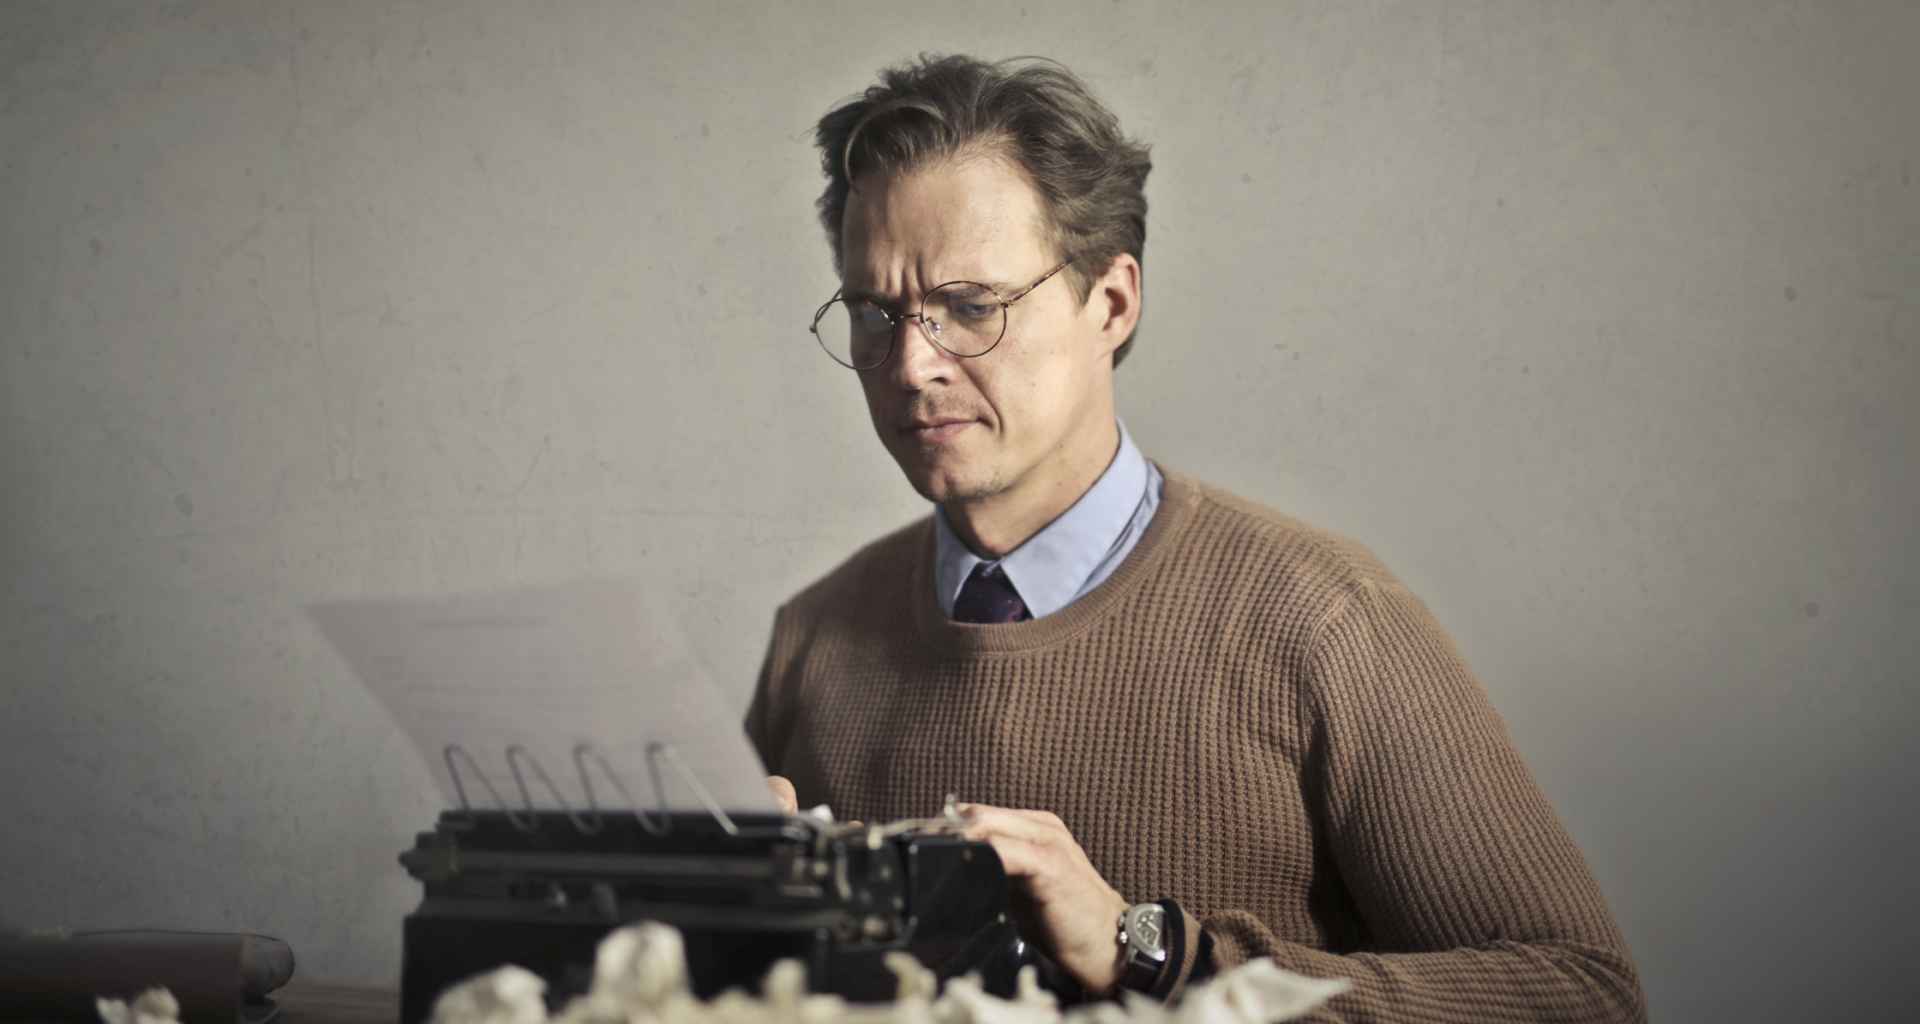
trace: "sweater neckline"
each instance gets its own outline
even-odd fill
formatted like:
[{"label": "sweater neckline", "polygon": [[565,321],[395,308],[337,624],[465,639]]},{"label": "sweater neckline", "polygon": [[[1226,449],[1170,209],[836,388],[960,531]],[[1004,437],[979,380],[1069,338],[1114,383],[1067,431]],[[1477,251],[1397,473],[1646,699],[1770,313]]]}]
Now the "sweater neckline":
[{"label": "sweater neckline", "polygon": [[957,654],[1023,654],[1062,643],[1082,633],[1103,619],[1114,605],[1138,589],[1155,572],[1173,537],[1183,531],[1199,503],[1198,484],[1155,463],[1165,479],[1161,504],[1135,548],[1106,581],[1065,608],[1038,619],[1012,624],[976,624],[951,621],[938,607],[933,580],[934,530],[924,529],[913,564],[910,583],[911,602],[917,631],[932,646]]}]

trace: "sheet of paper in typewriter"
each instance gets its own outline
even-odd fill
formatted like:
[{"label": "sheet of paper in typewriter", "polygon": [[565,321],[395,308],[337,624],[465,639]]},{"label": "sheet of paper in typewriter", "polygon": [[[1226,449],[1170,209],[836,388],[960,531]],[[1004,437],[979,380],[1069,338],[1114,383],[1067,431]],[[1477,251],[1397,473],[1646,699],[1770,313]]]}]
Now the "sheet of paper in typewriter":
[{"label": "sheet of paper in typewriter", "polygon": [[701,810],[700,787],[728,812],[778,812],[759,759],[674,621],[634,582],[598,581],[496,594],[430,599],[382,599],[323,604],[309,609],[328,638],[392,714],[426,759],[451,808],[491,809],[497,805],[543,809],[624,808]]}]

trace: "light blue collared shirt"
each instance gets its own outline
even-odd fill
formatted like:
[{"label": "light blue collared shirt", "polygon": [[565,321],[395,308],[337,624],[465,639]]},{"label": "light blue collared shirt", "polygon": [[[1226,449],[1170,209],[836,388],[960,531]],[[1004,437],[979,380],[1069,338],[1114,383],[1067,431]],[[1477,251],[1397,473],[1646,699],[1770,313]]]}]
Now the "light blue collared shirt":
[{"label": "light blue collared shirt", "polygon": [[[1159,470],[1142,456],[1119,420],[1120,448],[1105,472],[1073,506],[997,563],[1036,619],[1063,609],[1104,582],[1122,563],[1142,537],[1161,500],[1165,480]],[[941,611],[951,619],[959,590],[976,566],[988,561],[977,557],[955,533],[942,506],[935,506],[936,551],[934,582]]]}]

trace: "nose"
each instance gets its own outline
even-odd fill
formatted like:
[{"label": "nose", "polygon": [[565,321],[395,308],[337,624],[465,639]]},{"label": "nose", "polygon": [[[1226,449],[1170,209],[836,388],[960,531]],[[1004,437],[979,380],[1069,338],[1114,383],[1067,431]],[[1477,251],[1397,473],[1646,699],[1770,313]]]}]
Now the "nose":
[{"label": "nose", "polygon": [[933,341],[929,333],[934,329],[919,313],[899,319],[893,327],[897,334],[890,379],[899,387],[909,391],[919,391],[929,383],[949,381],[957,358]]}]

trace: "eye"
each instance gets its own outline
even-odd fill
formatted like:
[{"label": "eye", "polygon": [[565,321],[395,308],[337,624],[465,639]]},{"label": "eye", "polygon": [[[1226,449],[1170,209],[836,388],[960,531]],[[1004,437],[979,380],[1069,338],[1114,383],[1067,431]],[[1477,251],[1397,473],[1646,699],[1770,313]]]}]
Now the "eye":
[{"label": "eye", "polygon": [[970,324],[988,322],[998,316],[1002,307],[995,293],[983,286],[964,282],[948,284],[937,291],[929,301],[929,307],[939,307],[958,324]]},{"label": "eye", "polygon": [[870,333],[887,333],[891,331],[891,322],[886,313],[874,305],[863,300],[849,300],[845,303],[853,325],[856,329]]}]

